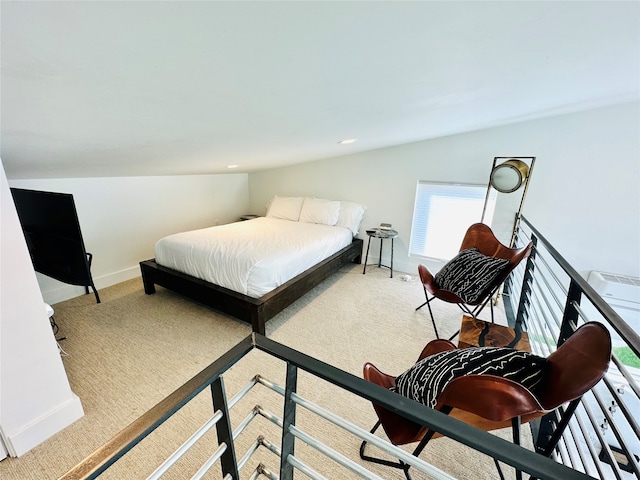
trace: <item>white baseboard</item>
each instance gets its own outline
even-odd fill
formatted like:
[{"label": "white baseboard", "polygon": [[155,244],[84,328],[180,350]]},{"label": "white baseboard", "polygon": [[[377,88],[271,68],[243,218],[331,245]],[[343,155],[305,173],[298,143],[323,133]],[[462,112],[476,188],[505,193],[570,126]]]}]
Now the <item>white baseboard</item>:
[{"label": "white baseboard", "polygon": [[5,447],[5,442],[4,435],[3,437],[1,430],[0,433],[0,461],[1,461],[8,456],[8,452],[6,446]]},{"label": "white baseboard", "polygon": [[19,457],[84,416],[83,408],[79,397],[72,393],[72,397],[68,400],[44,416],[35,420],[17,432],[4,432],[5,445],[10,456],[15,457]]},{"label": "white baseboard", "polygon": [[[44,302],[50,305],[73,298],[85,295],[85,288],[66,284],[47,279],[47,283],[55,283],[55,286],[50,285],[43,289],[41,285]],[[135,266],[124,270],[99,277],[94,277],[94,281],[98,290],[129,280],[140,277],[141,275],[139,266]],[[394,272],[403,273],[408,273],[413,276],[417,276],[417,266],[420,262],[412,259],[406,260],[398,260],[394,259]],[[369,264],[373,265],[378,263],[378,256],[369,255]],[[383,257],[383,263],[388,266],[389,257]],[[93,297],[93,292],[90,288],[90,293]]]},{"label": "white baseboard", "polygon": [[[46,289],[41,286],[44,302],[50,305],[73,298],[80,296],[85,295],[85,288],[79,286],[69,285],[49,279],[47,279],[47,283],[55,283],[55,286],[48,286]],[[139,266],[135,266],[127,269],[109,274],[99,277],[94,277],[94,282],[99,293],[101,288],[105,288],[122,282],[136,278],[141,276]],[[93,290],[89,287],[89,295],[93,296]]]},{"label": "white baseboard", "polygon": [[[394,263],[393,267],[394,273],[394,278],[396,273],[401,274],[407,273],[417,277],[417,265],[406,261],[398,260],[394,258]],[[379,260],[377,256],[373,257],[370,253],[367,264],[367,271],[370,267],[373,268],[377,268]],[[382,264],[388,268],[390,264],[390,258],[383,255]],[[364,257],[363,260],[364,263]]]}]

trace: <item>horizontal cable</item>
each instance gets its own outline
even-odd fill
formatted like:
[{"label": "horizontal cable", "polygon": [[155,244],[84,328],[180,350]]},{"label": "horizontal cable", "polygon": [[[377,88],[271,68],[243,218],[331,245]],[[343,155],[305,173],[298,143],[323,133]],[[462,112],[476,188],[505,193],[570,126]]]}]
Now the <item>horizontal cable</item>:
[{"label": "horizontal cable", "polygon": [[372,444],[403,461],[436,478],[443,478],[452,479],[454,478],[443,471],[428,463],[391,444],[363,429],[305,399],[294,393],[291,398],[300,405],[336,425],[346,430],[360,438]]},{"label": "horizontal cable", "polygon": [[627,381],[633,392],[635,393],[636,397],[640,398],[640,388],[634,377],[628,370],[625,365],[621,363],[619,359],[618,359],[616,355],[612,356],[612,360],[617,368],[621,374]]},{"label": "horizontal cable", "polygon": [[257,383],[257,378],[254,376],[241,390],[236,393],[228,403],[228,409],[231,410],[233,406],[247,394]]},{"label": "horizontal cable", "polygon": [[[539,274],[534,277],[534,282],[538,287],[538,289],[544,297],[549,309],[552,310],[556,309],[562,311],[566,302],[566,291],[563,292],[565,296],[561,299],[557,292],[554,290],[553,285],[549,284],[548,279],[543,275]],[[548,298],[550,295],[555,304],[555,307],[552,306]],[[556,286],[562,290],[563,290],[560,286]]]},{"label": "horizontal cable", "polygon": [[328,457],[349,470],[364,478],[374,480],[384,480],[383,478],[377,475],[340,453],[333,449],[317,439],[307,434],[293,425],[290,425],[289,429],[292,434]]},{"label": "horizontal cable", "polygon": [[260,445],[259,437],[247,450],[241,459],[237,462],[238,468],[238,470],[241,470],[245,465],[251,457],[260,446]]},{"label": "horizontal cable", "polygon": [[275,444],[264,437],[262,436],[260,437],[259,438],[259,443],[277,456],[281,458],[281,451],[279,447]]},{"label": "horizontal cable", "polygon": [[[591,439],[587,430],[587,426],[584,422],[580,413],[577,410],[572,420],[578,424],[581,431],[587,447],[590,453],[593,465],[599,474],[599,478],[605,478],[599,458],[595,448],[594,443]],[[586,473],[591,474],[591,472],[586,469]]]},{"label": "horizontal cable", "polygon": [[[539,256],[538,254],[535,258],[535,264],[537,268],[536,275],[540,275],[544,277],[550,276],[566,298],[568,294],[568,289],[559,277],[557,273],[552,269],[545,255],[538,249]],[[543,272],[546,271],[547,275]],[[567,283],[569,280],[567,277]]]},{"label": "horizontal cable", "polygon": [[327,478],[320,474],[297,458],[290,454],[287,458],[287,462],[295,468],[300,471],[313,480],[328,480]]},{"label": "horizontal cable", "polygon": [[279,480],[279,479],[278,475],[272,472],[268,469],[262,464],[259,464],[256,468],[254,472],[249,479],[250,480],[256,480],[260,475],[264,475],[265,476],[270,480]]},{"label": "horizontal cable", "polygon": [[[609,373],[607,373],[603,380],[604,385],[606,386],[621,412],[627,421],[632,430],[635,434],[637,439],[640,439],[640,427],[636,421],[634,416],[627,405],[625,400],[619,392],[617,388],[624,388],[624,384],[620,387],[616,388],[608,377]],[[635,397],[637,402],[638,397]]]},{"label": "horizontal cable", "polygon": [[255,417],[257,414],[255,407],[252,410],[238,426],[234,431],[232,436],[234,441],[236,440],[238,436],[242,433]]},{"label": "horizontal cable", "polygon": [[[287,462],[291,464],[295,468],[314,480],[327,480],[327,479],[300,460],[292,455],[287,456]],[[277,445],[263,437],[259,437],[258,442],[259,444],[264,446],[279,457],[281,457],[281,450]],[[278,425],[282,425],[281,419],[260,407],[256,409],[263,416]]]},{"label": "horizontal cable", "polygon": [[[591,423],[592,427],[592,432],[597,436],[600,443],[601,448],[610,458],[614,459],[615,457],[612,452],[608,443],[600,429],[595,416],[588,402],[582,402],[582,405],[586,412]],[[621,480],[622,476],[622,472],[621,472],[618,464],[614,461],[612,465],[610,465],[613,472],[617,480]]]},{"label": "horizontal cable", "polygon": [[216,451],[202,466],[196,473],[192,478],[192,480],[198,480],[202,478],[211,468],[222,456],[226,452],[228,447],[226,443],[221,443]]},{"label": "horizontal cable", "polygon": [[155,480],[161,477],[172,466],[206,433],[221,419],[223,415],[219,410],[206,422],[185,442],[158,467],[148,478],[148,480]]},{"label": "horizontal cable", "polygon": [[610,412],[600,394],[595,390],[591,390],[600,407],[603,414],[620,446],[621,450],[623,451],[635,473],[636,477],[640,477],[640,466],[635,458],[628,445],[626,440],[622,435],[612,418]]},{"label": "horizontal cable", "polygon": [[[437,478],[454,478],[430,464],[418,458],[361,428],[305,399],[297,394],[293,393],[292,400],[298,404],[318,415],[326,420],[375,446],[424,472],[434,476],[443,475]],[[259,382],[284,396],[284,388],[263,377],[259,377]],[[282,426],[281,420],[279,425]]]},{"label": "horizontal cable", "polygon": [[[578,456],[582,467],[582,471],[587,472],[589,467],[594,459],[591,455],[591,451],[588,447],[589,439],[585,437],[582,429],[574,416],[569,423],[567,428],[571,433],[571,437],[573,441],[572,445]],[[587,450],[585,453],[585,446]]]}]

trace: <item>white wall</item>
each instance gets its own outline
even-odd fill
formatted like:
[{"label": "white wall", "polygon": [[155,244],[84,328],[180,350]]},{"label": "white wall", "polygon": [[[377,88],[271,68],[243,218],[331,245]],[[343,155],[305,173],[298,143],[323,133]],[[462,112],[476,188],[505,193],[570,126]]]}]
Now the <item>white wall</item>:
[{"label": "white wall", "polygon": [[0,161],[0,366],[0,436],[11,456],[20,456],[84,415],[80,400],[71,390],[49,321],[13,203],[3,168]]},{"label": "white wall", "polygon": [[[221,175],[59,179],[17,180],[8,181],[11,187],[50,191],[73,194],[86,250],[93,254],[92,275],[98,289],[139,276],[139,262],[154,257],[153,246],[158,239],[172,233],[231,222],[248,212],[248,176],[244,174]],[[38,280],[46,302],[52,304],[84,293],[84,288],[71,286],[38,274]]]},{"label": "white wall", "polygon": [[637,102],[453,136],[249,174],[249,185],[252,213],[265,214],[265,206],[273,195],[304,195],[358,201],[368,206],[360,236],[365,238],[364,229],[385,222],[391,223],[401,233],[395,244],[394,264],[398,270],[416,274],[421,259],[407,256],[415,191],[417,180],[487,184],[490,167],[495,156],[537,156],[523,213],[582,275],[596,269],[640,277],[640,108]]}]

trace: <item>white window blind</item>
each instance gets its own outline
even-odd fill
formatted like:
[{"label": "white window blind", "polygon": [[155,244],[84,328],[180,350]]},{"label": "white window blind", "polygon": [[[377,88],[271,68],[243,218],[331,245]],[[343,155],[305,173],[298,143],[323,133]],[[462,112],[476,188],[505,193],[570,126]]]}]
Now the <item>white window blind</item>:
[{"label": "white window blind", "polygon": [[[470,185],[438,183],[419,181],[417,185],[410,242],[410,255],[448,260],[454,257],[458,252],[465,233],[469,226],[481,220],[487,187],[480,185]],[[488,202],[483,223],[490,225],[495,207],[496,193],[492,188]]]}]

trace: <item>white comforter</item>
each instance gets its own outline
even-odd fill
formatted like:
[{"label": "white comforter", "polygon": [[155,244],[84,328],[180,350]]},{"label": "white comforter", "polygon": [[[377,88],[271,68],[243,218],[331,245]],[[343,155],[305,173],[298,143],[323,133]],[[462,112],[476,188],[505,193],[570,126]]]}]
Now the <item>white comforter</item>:
[{"label": "white comforter", "polygon": [[158,241],[155,246],[155,259],[158,264],[255,298],[260,297],[348,245],[352,242],[352,232],[347,228],[262,217],[256,219],[170,235]]}]

